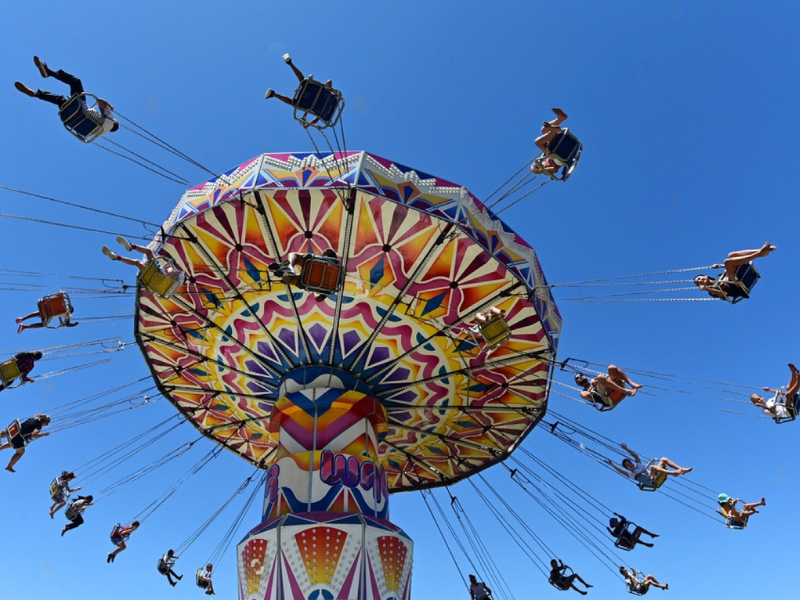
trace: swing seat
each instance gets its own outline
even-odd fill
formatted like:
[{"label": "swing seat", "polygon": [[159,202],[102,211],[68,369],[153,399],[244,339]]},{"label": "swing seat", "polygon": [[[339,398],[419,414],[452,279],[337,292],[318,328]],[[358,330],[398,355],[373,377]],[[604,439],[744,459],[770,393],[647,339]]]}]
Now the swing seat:
[{"label": "swing seat", "polygon": [[56,318],[60,319],[60,324],[54,328],[59,328],[64,326],[64,319],[72,315],[73,309],[68,294],[60,290],[58,293],[46,296],[38,301],[38,308],[42,324],[48,326],[51,321]]},{"label": "swing seat", "polygon": [[561,168],[552,173],[544,172],[552,179],[562,181],[566,181],[571,175],[578,163],[583,147],[579,141],[567,128],[563,128],[555,137],[548,142],[547,147],[547,152],[538,156],[535,162],[540,171],[544,168],[544,163],[545,159],[550,158]]},{"label": "swing seat", "polygon": [[548,581],[552,586],[561,591],[567,591],[570,589],[570,585],[568,581],[569,574],[571,574],[571,569],[567,569],[567,570],[563,572],[557,577],[555,577],[551,574],[549,577]]},{"label": "swing seat", "polygon": [[21,424],[19,419],[15,419],[6,429],[6,433],[7,437],[9,443],[13,445],[13,441],[20,439],[24,442],[24,445],[26,445],[31,441],[22,436],[21,431]]},{"label": "swing seat", "polygon": [[782,417],[776,414],[774,419],[777,424],[780,424],[796,420],[800,406],[800,394],[796,394],[790,399],[784,396],[784,400],[783,404],[788,414],[786,416]]},{"label": "swing seat", "polygon": [[16,379],[21,377],[21,372],[17,364],[16,360],[13,358],[0,363],[0,380],[5,388],[9,388],[11,383]]},{"label": "swing seat", "polygon": [[[712,284],[711,288],[721,292],[725,300],[733,305],[744,299],[748,299],[752,289],[760,278],[760,275],[751,262],[738,267],[736,273],[736,281],[732,282],[726,279],[724,274],[719,275]],[[730,295],[723,289],[727,286],[733,286],[740,290],[740,294],[734,295]]]},{"label": "swing seat", "polygon": [[501,315],[496,315],[485,322],[479,324],[479,330],[488,348],[493,349],[507,341],[511,336],[511,332],[505,319]]},{"label": "swing seat", "polygon": [[118,522],[114,526],[110,535],[110,539],[112,543],[116,546],[118,546],[130,538],[130,534],[123,535],[121,532],[123,528]]},{"label": "swing seat", "polygon": [[[292,102],[294,109],[294,118],[300,122],[305,127],[309,126],[322,130],[336,125],[344,107],[344,100],[342,95],[338,90],[327,87],[320,82],[310,77],[303,80],[295,92]],[[316,122],[312,123],[315,118]]]},{"label": "swing seat", "polygon": [[169,265],[175,268],[173,261],[167,257],[159,256],[148,262],[139,274],[138,279],[141,285],[151,292],[165,299],[169,299],[181,286],[185,279],[185,274],[178,271],[176,276],[169,275],[164,272],[165,266]]},{"label": "swing seat", "polygon": [[618,392],[614,392],[608,395],[605,395],[600,392],[595,390],[591,395],[593,405],[598,411],[603,412],[611,411],[619,405],[626,396]]},{"label": "swing seat", "polygon": [[54,478],[49,487],[50,495],[51,499],[55,502],[64,502],[68,501],[70,496],[70,492],[60,486],[58,482],[58,478]]},{"label": "swing seat", "polygon": [[157,571],[163,575],[167,575],[172,565],[168,565],[165,561],[164,562],[163,557],[159,557],[157,564]]},{"label": "swing seat", "polygon": [[654,465],[656,462],[651,460],[647,463],[645,471],[637,475],[636,479],[639,489],[643,491],[655,491],[667,480],[667,475],[663,473],[659,473],[655,479],[651,478],[648,474],[650,467]]},{"label": "swing seat", "polygon": [[626,588],[629,593],[636,596],[642,596],[646,594],[650,589],[643,585],[643,579],[633,584],[626,584]]},{"label": "swing seat", "polygon": [[202,576],[204,569],[199,567],[196,571],[196,585],[201,588],[204,589],[208,588],[210,582],[206,578]]},{"label": "swing seat", "polygon": [[622,531],[617,537],[613,546],[625,551],[632,551],[636,545],[636,542],[632,539],[633,533],[636,527],[635,523],[628,521]]},{"label": "swing seat", "polygon": [[734,529],[739,530],[746,528],[748,522],[749,516],[739,518],[731,517],[727,517],[725,522],[725,526],[730,529]]},{"label": "swing seat", "polygon": [[307,258],[301,272],[300,281],[300,287],[311,292],[323,294],[329,294],[338,292],[343,288],[345,272],[342,265],[338,260],[328,257],[314,256]]},{"label": "swing seat", "polygon": [[[81,93],[70,97],[64,105],[59,109],[59,115],[66,129],[72,134],[83,142],[90,143],[102,134],[102,126],[106,117],[102,117],[99,122],[87,110],[97,110],[101,115],[102,112],[97,105],[97,97],[91,94]],[[94,103],[91,109],[88,105],[87,99],[91,99]]]}]

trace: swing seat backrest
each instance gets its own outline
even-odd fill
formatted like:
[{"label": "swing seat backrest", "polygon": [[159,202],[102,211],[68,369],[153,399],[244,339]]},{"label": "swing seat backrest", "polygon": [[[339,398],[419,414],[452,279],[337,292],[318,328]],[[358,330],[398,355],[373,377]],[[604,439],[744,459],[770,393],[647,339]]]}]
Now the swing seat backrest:
[{"label": "swing seat backrest", "polygon": [[115,545],[118,545],[125,541],[129,539],[130,535],[122,533],[123,528],[121,524],[117,523],[112,530],[110,537],[111,542]]},{"label": "swing seat backrest", "polygon": [[549,157],[557,164],[563,168],[560,171],[560,177],[558,171],[550,175],[554,179],[566,181],[575,169],[582,153],[582,145],[576,137],[567,128],[563,128],[555,137],[548,142],[546,155],[542,159]]},{"label": "swing seat backrest", "polygon": [[97,122],[88,112],[87,98],[94,99],[95,105],[91,108],[96,109],[96,104],[97,98],[92,95],[83,93],[71,96],[68,100],[59,110],[59,115],[66,129],[83,142],[89,143],[95,139],[102,130],[102,122]]},{"label": "swing seat backrest", "polygon": [[69,494],[64,488],[63,492],[58,479],[59,478],[54,478],[49,487],[51,499],[55,502],[68,499]]},{"label": "swing seat backrest", "polygon": [[73,310],[68,294],[60,291],[56,294],[46,296],[37,302],[41,320],[44,325],[48,325],[51,320],[55,318],[64,318],[70,316]]},{"label": "swing seat backrest", "polygon": [[329,294],[340,291],[343,285],[344,271],[342,264],[337,260],[326,257],[313,256],[308,258],[302,268],[301,275],[300,284],[303,289],[316,293]]},{"label": "swing seat backrest", "polygon": [[631,594],[637,596],[642,596],[646,594],[649,589],[644,586],[642,581],[638,581],[633,584],[626,584],[627,591]]},{"label": "swing seat backrest", "polygon": [[[295,109],[294,115],[296,119],[305,125],[309,125],[319,129],[324,129],[331,126],[335,126],[338,121],[344,106],[344,99],[338,90],[328,88],[323,84],[310,77],[302,81],[295,93],[292,103]],[[314,118],[318,118],[317,123],[311,123]]]},{"label": "swing seat backrest", "polygon": [[748,516],[737,518],[731,516],[726,518],[725,524],[726,528],[740,530],[746,528],[749,517]]},{"label": "swing seat backrest", "polygon": [[635,530],[636,525],[628,521],[625,527],[616,538],[614,545],[618,548],[625,551],[631,551],[636,545],[632,538],[632,531]]},{"label": "swing seat backrest", "polygon": [[485,322],[479,323],[480,332],[488,348],[491,349],[501,345],[511,337],[511,333],[507,323],[503,317],[499,315],[495,315]]},{"label": "swing seat backrest", "polygon": [[566,591],[570,589],[570,585],[567,580],[567,576],[562,574],[557,577],[555,577],[551,574],[548,581],[551,585],[557,589],[562,591]]},{"label": "swing seat backrest", "polygon": [[7,438],[9,443],[11,443],[16,439],[22,439],[25,445],[30,441],[23,437],[21,433],[21,424],[19,420],[15,419],[6,429]]},{"label": "swing seat backrest", "polygon": [[655,463],[651,460],[647,465],[646,469],[636,477],[636,479],[639,489],[646,491],[655,491],[666,481],[667,475],[663,473],[659,473],[655,478],[651,478],[648,474],[651,466]]},{"label": "swing seat backrest", "polygon": [[10,383],[21,376],[21,372],[15,359],[10,359],[0,363],[0,379],[4,387],[8,387]]},{"label": "swing seat backrest", "polygon": [[179,271],[177,278],[166,274],[163,270],[165,265],[170,265],[174,268],[174,264],[169,258],[160,256],[148,262],[145,267],[141,271],[138,277],[139,283],[149,291],[163,298],[168,299],[178,290],[185,280],[185,275]]}]

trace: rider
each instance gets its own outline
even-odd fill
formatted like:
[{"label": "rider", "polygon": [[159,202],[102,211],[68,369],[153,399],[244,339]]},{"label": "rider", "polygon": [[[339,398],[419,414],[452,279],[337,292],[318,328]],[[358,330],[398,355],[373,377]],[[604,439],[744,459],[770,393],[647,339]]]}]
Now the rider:
[{"label": "rider", "polygon": [[84,520],[82,514],[87,507],[93,504],[93,495],[88,495],[86,496],[79,496],[72,502],[65,512],[67,518],[70,522],[62,530],[61,534],[62,538],[66,532],[70,530],[78,527],[84,523]]},{"label": "rider", "polygon": [[178,580],[182,580],[182,575],[177,575],[173,569],[175,562],[179,557],[175,555],[174,550],[169,549],[167,553],[159,558],[157,565],[157,569],[159,573],[166,576],[170,585],[174,587],[177,583],[177,581],[173,581],[172,577]]},{"label": "rider", "polygon": [[[20,372],[20,378],[23,383],[32,383],[35,381],[28,376],[34,367],[34,363],[42,358],[42,354],[39,350],[34,352],[21,352],[11,357],[15,361]],[[0,382],[0,391],[4,390],[4,385]]]},{"label": "rider", "polygon": [[54,503],[50,506],[50,517],[53,518],[55,513],[66,505],[67,499],[67,494],[81,490],[81,487],[71,488],[69,486],[69,482],[75,479],[76,475],[72,472],[63,471],[60,476],[56,478],[57,492],[53,496]]},{"label": "rider", "polygon": [[551,568],[550,579],[553,584],[564,592],[570,588],[585,596],[589,592],[578,589],[573,582],[577,579],[587,588],[594,587],[582,579],[576,572],[566,576],[565,571],[570,568],[557,558],[550,561]]},{"label": "rider", "polygon": [[641,573],[631,567],[629,572],[624,566],[619,566],[619,572],[624,578],[629,590],[638,592],[641,596],[648,592],[651,585],[667,591],[670,585],[662,584],[655,579],[655,577],[649,574],[640,579]]},{"label": "rider", "polygon": [[470,592],[471,600],[491,600],[491,591],[485,583],[477,581],[475,575],[471,574],[469,575],[470,585]]},{"label": "rider", "polygon": [[[294,65],[290,56],[287,52],[282,58],[289,65],[301,84],[302,85],[306,80],[311,78],[311,76],[307,77]],[[265,93],[265,100],[274,97],[291,106],[295,107],[296,103],[293,99],[277,93],[271,88]],[[332,89],[332,80],[328,80],[324,85],[325,88]],[[307,124],[311,125],[315,124],[320,119],[318,114],[312,121]]]},{"label": "rider", "polygon": [[800,388],[800,373],[794,364],[788,363],[791,373],[789,384],[787,386],[785,394],[781,394],[780,390],[763,387],[764,391],[775,394],[770,400],[765,401],[761,395],[753,393],[750,397],[752,403],[762,408],[764,413],[772,417],[785,418],[789,417],[790,415],[787,405],[794,405],[797,399],[797,395]]},{"label": "rider", "polygon": [[213,565],[210,563],[205,566],[205,568],[197,574],[197,585],[202,588],[206,589],[205,594],[208,595],[214,595],[213,584],[211,578]]},{"label": "rider", "polygon": [[[616,470],[616,471],[625,476],[635,480],[640,474],[644,473],[649,476],[651,480],[655,480],[659,474],[678,476],[692,471],[692,467],[686,468],[681,467],[666,457],[662,458],[656,463],[652,465],[643,464],[637,454],[628,448],[626,444],[622,442],[621,447],[625,450],[633,457],[634,461],[626,458],[621,462],[623,469],[621,469],[610,460],[605,461]],[[670,470],[666,467],[671,467],[675,470]]]},{"label": "rider", "polygon": [[[0,445],[0,450],[12,447],[15,449],[15,453],[11,458],[6,468],[6,471],[15,472],[13,467],[21,458],[25,451],[25,445],[32,440],[50,435],[50,432],[42,433],[40,429],[50,424],[51,419],[48,415],[42,414],[38,414],[33,417],[27,419],[20,424],[20,430],[18,434],[4,443]],[[9,431],[6,429],[0,431],[0,440],[4,437],[9,438]]]},{"label": "rider", "polygon": [[[314,253],[304,253],[290,252],[287,260],[270,264],[268,268],[275,276],[280,277],[283,283],[300,288],[303,287],[300,273],[308,260],[314,258]],[[327,249],[323,252],[322,256],[327,258],[338,259],[334,250]],[[318,303],[326,299],[329,294],[323,293],[315,293],[315,299]]]},{"label": "rider", "polygon": [[[37,311],[16,319],[16,323],[19,324],[17,333],[19,334],[28,329],[46,327],[46,324],[43,322],[26,325],[22,323],[23,321],[37,317],[44,318],[39,310]],[[60,317],[63,326],[68,327],[78,326],[79,322],[72,322],[71,319],[72,313],[68,312],[65,316]]]},{"label": "rider", "polygon": [[755,507],[766,506],[765,498],[762,497],[761,501],[757,503],[744,503],[741,510],[735,509],[736,500],[724,493],[720,493],[718,497],[720,508],[716,512],[726,518],[737,522],[744,523],[748,517],[759,512]]},{"label": "rider", "polygon": [[117,546],[116,550],[108,554],[107,559],[107,563],[113,563],[117,554],[123,551],[127,548],[126,541],[129,537],[131,533],[139,528],[140,524],[138,521],[134,521],[129,525],[116,529],[116,535],[111,538],[112,543]]},{"label": "rider", "polygon": [[[84,93],[83,85],[80,79],[62,70],[53,71],[38,57],[34,55],[34,62],[43,78],[52,77],[70,86],[70,98],[44,91],[40,89],[35,92],[19,81],[14,83],[17,90],[27,95],[57,105],[61,110],[71,97]],[[80,109],[84,116],[101,127],[100,133],[96,134],[99,137],[119,129],[119,123],[112,116],[113,108],[108,102],[102,99],[97,99],[97,105],[101,110],[89,109],[84,99],[80,99]],[[62,112],[62,120],[72,116]]]},{"label": "rider", "polygon": [[551,110],[557,117],[551,121],[544,121],[541,131],[542,135],[534,141],[535,145],[541,150],[545,157],[540,166],[539,161],[534,162],[531,166],[531,171],[535,173],[544,173],[550,175],[554,174],[562,167],[555,160],[550,157],[550,152],[547,147],[549,142],[555,138],[562,130],[560,126],[568,117],[566,113],[560,108],[555,107]]},{"label": "rider", "polygon": [[652,538],[660,537],[637,525],[632,532],[628,532],[628,525],[631,523],[623,516],[615,512],[613,513],[618,519],[612,517],[609,521],[610,526],[605,529],[626,548],[633,549],[638,542],[648,547],[653,547],[654,543],[648,543],[640,540],[640,536],[644,533]]},{"label": "rider", "polygon": [[738,267],[751,262],[757,258],[766,256],[778,248],[767,241],[760,249],[738,251],[729,253],[723,264],[714,264],[711,268],[725,268],[725,273],[719,289],[712,288],[715,279],[703,274],[695,277],[693,283],[713,297],[724,299],[726,296],[730,298],[744,297],[743,291],[736,285],[738,281],[736,274]]},{"label": "rider", "polygon": [[[599,374],[594,378],[590,380],[582,373],[576,373],[574,379],[577,385],[584,389],[580,393],[581,397],[592,402],[597,405],[605,405],[613,408],[617,404],[624,398],[634,396],[643,385],[633,382],[626,373],[614,365],[610,365],[607,370],[608,374]],[[626,383],[630,386],[631,390],[625,387]]]}]

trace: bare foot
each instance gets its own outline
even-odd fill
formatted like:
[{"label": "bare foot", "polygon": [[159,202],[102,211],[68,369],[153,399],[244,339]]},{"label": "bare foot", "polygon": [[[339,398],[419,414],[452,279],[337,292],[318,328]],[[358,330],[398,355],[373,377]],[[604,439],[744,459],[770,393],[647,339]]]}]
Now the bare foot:
[{"label": "bare foot", "polygon": [[635,388],[630,390],[625,390],[625,391],[629,397],[631,397],[635,395],[637,393],[638,389],[639,388]]},{"label": "bare foot", "polygon": [[50,518],[53,519],[54,519],[54,513],[52,512],[50,512]]},{"label": "bare foot", "polygon": [[711,265],[711,268],[716,269],[724,268],[724,266],[725,265],[716,263]]},{"label": "bare foot", "polygon": [[17,331],[18,334],[21,334],[25,329],[26,328],[25,325],[20,324]]},{"label": "bare foot", "polygon": [[788,366],[792,372],[797,372],[798,370],[796,366],[792,363],[788,363]]},{"label": "bare foot", "polygon": [[630,383],[632,388],[637,390],[643,387],[644,387],[643,384]]},{"label": "bare foot", "polygon": [[688,473],[692,471],[694,469],[691,467],[687,468],[681,468],[680,470],[682,474]]},{"label": "bare foot", "polygon": [[565,120],[568,118],[566,113],[560,108],[554,106],[551,110],[555,115],[563,120]]},{"label": "bare foot", "polygon": [[772,251],[776,250],[776,246],[772,245],[768,242],[766,242],[762,248],[761,253],[765,256],[772,252]]}]

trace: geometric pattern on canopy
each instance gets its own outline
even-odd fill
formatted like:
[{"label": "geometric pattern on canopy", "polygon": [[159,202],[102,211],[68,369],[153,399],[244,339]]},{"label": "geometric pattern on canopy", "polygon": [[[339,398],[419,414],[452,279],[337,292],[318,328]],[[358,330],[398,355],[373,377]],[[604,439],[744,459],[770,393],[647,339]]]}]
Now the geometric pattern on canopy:
[{"label": "geometric pattern on canopy", "polygon": [[[451,484],[505,458],[543,415],[562,322],[533,249],[482,205],[465,188],[361,151],[344,154],[264,154],[186,193],[151,246],[158,255],[169,256],[186,275],[186,283],[168,300],[138,288],[136,337],[160,390],[202,433],[264,469],[274,457],[277,441],[268,433],[268,418],[286,375],[305,365],[328,365],[352,373],[387,410],[389,429],[380,446],[391,492]],[[289,287],[272,277],[267,266],[293,252],[321,253],[332,248],[346,267],[344,290],[318,303],[311,294]],[[506,309],[511,338],[487,358],[466,331],[476,313],[492,306]]]}]

